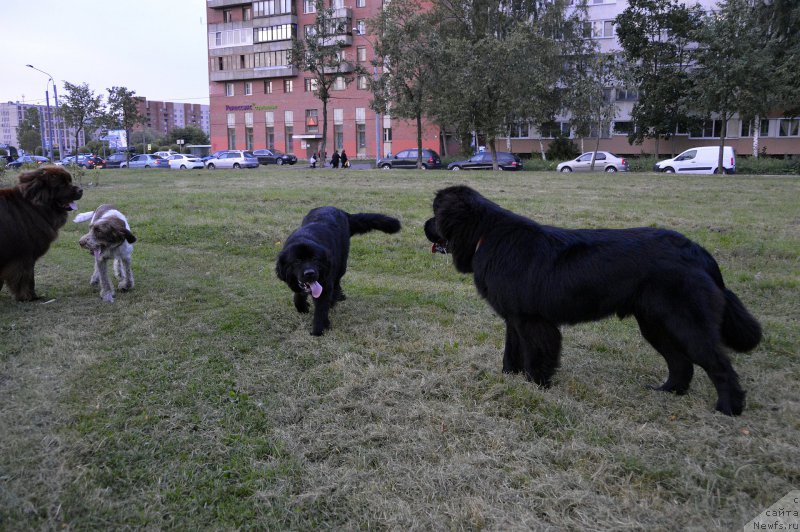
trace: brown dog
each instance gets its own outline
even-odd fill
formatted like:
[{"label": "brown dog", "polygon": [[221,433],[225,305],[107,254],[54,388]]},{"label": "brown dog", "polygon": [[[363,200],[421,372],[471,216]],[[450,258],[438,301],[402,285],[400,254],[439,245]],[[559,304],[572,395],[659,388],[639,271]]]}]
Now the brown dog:
[{"label": "brown dog", "polygon": [[35,292],[34,267],[37,260],[46,253],[53,241],[57,238],[59,229],[65,225],[69,211],[77,209],[76,201],[82,197],[82,190],[77,186],[73,185],[71,175],[62,168],[54,166],[44,166],[35,170],[21,173],[17,187],[0,190],[0,289],[5,282],[17,301],[30,301],[38,298]]}]

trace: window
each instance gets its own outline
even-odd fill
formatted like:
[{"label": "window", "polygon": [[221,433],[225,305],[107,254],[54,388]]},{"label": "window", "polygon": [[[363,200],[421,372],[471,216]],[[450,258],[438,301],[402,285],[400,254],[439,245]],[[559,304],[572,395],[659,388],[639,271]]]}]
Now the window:
[{"label": "window", "polygon": [[357,89],[362,90],[367,90],[369,82],[368,81],[368,77],[364,75],[360,75],[357,79]]},{"label": "window", "polygon": [[365,20],[361,19],[362,20],[357,20],[356,25],[356,34],[359,35],[365,35],[366,31],[366,24]]},{"label": "window", "polygon": [[215,32],[215,45],[217,46],[221,46],[222,44],[222,32]]},{"label": "window", "polygon": [[357,8],[361,8],[366,7],[366,0],[356,0],[356,6]]},{"label": "window", "polygon": [[293,80],[289,79],[285,79],[283,84],[284,86],[284,93],[292,93],[293,91]]},{"label": "window", "polygon": [[244,83],[244,95],[248,96],[253,94],[252,89],[252,82],[248,81]]},{"label": "window", "polygon": [[276,50],[278,51],[266,52],[259,52],[254,54],[253,59],[253,68],[264,68],[284,66],[289,65],[289,56],[290,50]]},{"label": "window", "polygon": [[246,6],[242,8],[242,19],[243,21],[247,21],[251,20],[252,16],[251,6]]},{"label": "window", "polygon": [[235,149],[236,145],[236,131],[234,127],[229,126],[227,132],[228,130],[228,149]]},{"label": "window", "polygon": [[366,47],[364,46],[358,46],[356,50],[356,58],[357,62],[361,63],[366,62],[367,58],[366,53]]},{"label": "window", "polygon": [[305,117],[306,133],[317,133],[319,130],[318,109],[307,109],[305,112]]},{"label": "window", "polygon": [[691,138],[718,138],[721,131],[721,121],[717,120],[707,120],[700,125],[692,128],[689,133]]},{"label": "window", "polygon": [[293,126],[286,125],[285,128],[285,152],[289,154],[294,153],[293,142]]},{"label": "window", "polygon": [[624,88],[616,88],[616,101],[636,101],[638,98],[638,92],[636,89]]},{"label": "window", "polygon": [[548,122],[550,123],[543,124],[540,133],[541,138],[555,138],[560,136],[569,137],[571,127],[569,122]]},{"label": "window", "polygon": [[229,96],[234,96],[234,83],[226,83],[226,96],[231,97]]},{"label": "window", "polygon": [[246,127],[245,130],[245,149],[249,151],[253,150],[253,128],[251,127]]},{"label": "window", "polygon": [[304,13],[315,13],[316,11],[316,5],[315,0],[304,0]]},{"label": "window", "polygon": [[265,80],[264,83],[264,93],[267,94],[272,94],[273,92],[273,84],[271,80]]},{"label": "window", "polygon": [[[747,122],[741,121],[741,130],[740,137],[753,137],[755,133],[755,121],[751,122]],[[770,119],[761,119],[759,122],[759,137],[765,137],[769,136],[769,127]]]},{"label": "window", "polygon": [[590,26],[591,38],[612,38],[615,34],[613,22],[612,20],[607,20],[603,21],[591,21]]},{"label": "window", "polygon": [[789,137],[800,136],[800,118],[793,118],[789,119],[778,119],[778,133],[780,137]]},{"label": "window", "polygon": [[274,147],[274,127],[272,126],[267,126],[266,129],[266,146],[271,149]]},{"label": "window", "polygon": [[255,13],[255,17],[261,17],[284,14],[292,14],[292,0],[267,0],[265,1],[259,1],[253,2],[253,6]]},{"label": "window", "polygon": [[346,88],[346,84],[345,80],[343,76],[337,76],[332,85],[332,90],[336,90],[338,91],[345,90]]},{"label": "window", "polygon": [[364,123],[356,123],[356,135],[357,153],[366,155],[366,127]]},{"label": "window", "polygon": [[390,128],[383,128],[383,142],[391,142],[392,140],[392,129]]},{"label": "window", "polygon": [[626,135],[630,134],[634,132],[634,123],[631,121],[616,121],[613,125],[613,134],[618,135]]},{"label": "window", "polygon": [[219,57],[217,61],[217,70],[220,71],[224,70],[224,62],[222,57]]},{"label": "window", "polygon": [[296,24],[284,24],[280,25],[254,28],[253,42],[256,43],[281,41],[290,40],[296,36]]},{"label": "window", "polygon": [[314,78],[305,78],[304,83],[304,90],[305,92],[309,92],[316,91],[318,88],[318,80]]},{"label": "window", "polygon": [[344,147],[344,142],[343,125],[337,123],[334,127],[334,145],[336,150],[342,150]]},{"label": "window", "polygon": [[232,10],[228,9],[224,9],[226,10],[223,10],[223,22],[225,23],[229,23],[233,21],[232,14]]},{"label": "window", "polygon": [[310,25],[304,25],[303,30],[304,28],[304,34],[306,38],[310,38],[316,35],[316,25],[312,24]]}]

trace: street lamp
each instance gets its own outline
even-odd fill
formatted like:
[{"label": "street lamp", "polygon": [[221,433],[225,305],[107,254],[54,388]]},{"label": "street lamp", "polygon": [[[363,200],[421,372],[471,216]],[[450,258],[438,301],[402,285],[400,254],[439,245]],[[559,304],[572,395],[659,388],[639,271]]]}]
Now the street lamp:
[{"label": "street lamp", "polygon": [[[56,84],[52,76],[48,73],[35,67],[28,63],[26,66],[35,70],[48,76],[49,79],[48,86],[51,81],[53,85],[56,114],[55,118],[56,140],[59,144],[60,157],[64,157],[65,140],[61,138],[59,134],[60,128],[58,127],[59,113],[59,107]],[[50,133],[50,155],[51,161],[54,157],[53,128],[51,124]],[[46,101],[48,113],[48,119],[50,118],[49,95],[48,91],[46,89]]]}]

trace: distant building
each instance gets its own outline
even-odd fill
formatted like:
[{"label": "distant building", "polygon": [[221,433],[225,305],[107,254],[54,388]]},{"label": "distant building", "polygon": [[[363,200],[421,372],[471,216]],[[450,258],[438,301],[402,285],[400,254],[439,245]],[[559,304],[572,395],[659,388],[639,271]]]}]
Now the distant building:
[{"label": "distant building", "polygon": [[209,105],[159,101],[149,100],[143,97],[138,97],[138,112],[147,119],[147,123],[143,125],[137,125],[132,131],[141,131],[147,128],[161,135],[165,135],[175,128],[184,128],[192,125],[202,130],[206,135],[210,135]]},{"label": "distant building", "polygon": [[[0,144],[7,144],[20,148],[17,136],[17,129],[24,118],[25,110],[29,108],[36,108],[39,114],[39,125],[43,133],[42,145],[45,153],[49,152],[51,135],[52,130],[53,147],[63,154],[71,153],[75,144],[75,130],[71,128],[65,128],[63,121],[56,118],[55,107],[51,105],[49,116],[47,105],[37,105],[18,102],[0,103]],[[85,143],[83,131],[78,135],[78,146],[83,146]],[[65,150],[60,150],[60,146],[65,146]]]}]

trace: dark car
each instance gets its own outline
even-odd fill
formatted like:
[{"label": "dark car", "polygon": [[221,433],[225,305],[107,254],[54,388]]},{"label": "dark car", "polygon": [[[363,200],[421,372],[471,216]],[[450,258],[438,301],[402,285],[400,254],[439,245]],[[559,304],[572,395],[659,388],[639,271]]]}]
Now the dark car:
[{"label": "dark car", "polygon": [[256,156],[260,164],[264,165],[271,164],[275,164],[279,165],[288,164],[292,165],[297,162],[297,158],[295,155],[283,153],[277,150],[269,149],[260,149],[252,152],[253,155]]},{"label": "dark car", "polygon": [[106,159],[106,163],[105,168],[120,168],[121,164],[127,161],[127,154],[123,152],[119,152],[109,155]]},{"label": "dark car", "polygon": [[8,168],[19,168],[23,165],[35,165],[37,166],[50,163],[50,161],[47,157],[39,156],[23,155],[7,165]]},{"label": "dark car", "polygon": [[[389,157],[381,159],[377,162],[377,167],[383,169],[416,169],[417,161],[417,149],[403,150],[393,157]],[[422,149],[422,170],[441,168],[442,166],[440,157],[435,151],[428,149]]]},{"label": "dark car", "polygon": [[84,167],[88,169],[93,169],[97,168],[100,169],[105,167],[106,161],[102,158],[98,156],[92,155],[83,157],[79,157],[78,162],[78,166]]},{"label": "dark car", "polygon": [[[482,152],[474,155],[467,160],[450,163],[447,168],[454,171],[463,170],[493,170],[493,165],[491,152]],[[499,170],[523,170],[523,165],[519,157],[510,152],[496,152]]]}]

